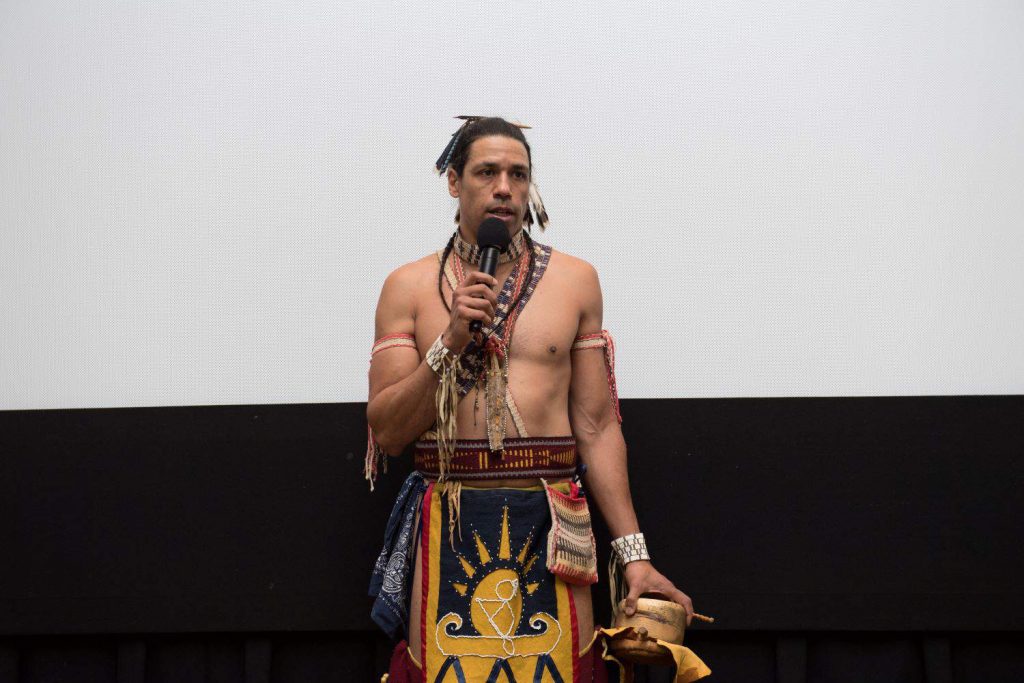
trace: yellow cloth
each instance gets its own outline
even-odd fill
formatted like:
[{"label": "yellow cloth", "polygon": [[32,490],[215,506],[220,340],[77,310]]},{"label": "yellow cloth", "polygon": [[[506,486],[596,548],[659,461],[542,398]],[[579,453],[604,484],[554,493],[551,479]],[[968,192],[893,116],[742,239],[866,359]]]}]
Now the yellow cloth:
[{"label": "yellow cloth", "polygon": [[[656,643],[669,652],[675,662],[676,672],[672,683],[689,683],[711,674],[711,670],[704,663],[693,651],[686,647],[658,639]],[[633,665],[619,661],[610,651],[610,642],[618,638],[622,638],[629,627],[624,628],[598,629],[603,637],[603,650],[602,657],[607,660],[616,662],[624,672],[631,671]],[[627,680],[631,680],[631,676],[627,675]]]},{"label": "yellow cloth", "polygon": [[[424,496],[424,523],[420,541],[423,565],[422,628],[420,656],[426,681],[464,681],[478,683],[487,680],[549,681],[556,680],[571,681],[578,652],[577,623],[569,585],[545,568],[546,534],[551,522],[545,487],[495,488],[461,487],[459,516],[464,534],[445,534],[453,501],[442,493],[443,485],[430,484]],[[551,485],[567,496],[570,489],[566,482]]]}]

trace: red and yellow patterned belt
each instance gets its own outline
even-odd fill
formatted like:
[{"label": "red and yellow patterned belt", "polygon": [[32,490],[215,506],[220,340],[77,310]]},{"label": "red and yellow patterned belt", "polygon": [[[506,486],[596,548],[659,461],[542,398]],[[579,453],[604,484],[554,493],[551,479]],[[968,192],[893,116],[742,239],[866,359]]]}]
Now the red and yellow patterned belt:
[{"label": "red and yellow patterned belt", "polygon": [[[554,437],[505,438],[503,451],[490,451],[488,439],[470,440],[462,439],[456,440],[454,456],[447,476],[453,479],[472,480],[543,477],[548,478],[565,478],[575,476],[577,460],[576,445],[574,436]],[[437,441],[416,441],[414,457],[415,468],[424,476],[436,478],[439,474],[439,462]]]}]

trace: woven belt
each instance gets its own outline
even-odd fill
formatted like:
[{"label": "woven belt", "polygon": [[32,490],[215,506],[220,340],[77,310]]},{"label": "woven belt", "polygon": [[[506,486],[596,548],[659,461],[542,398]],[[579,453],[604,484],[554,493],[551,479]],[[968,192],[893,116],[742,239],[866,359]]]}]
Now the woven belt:
[{"label": "woven belt", "polygon": [[[470,440],[456,440],[454,456],[447,475],[452,479],[473,480],[538,477],[561,478],[572,477],[576,471],[577,457],[574,437],[554,437],[505,438],[503,451],[490,451],[488,439]],[[416,441],[414,458],[415,467],[424,477],[435,477],[439,475],[437,441]]]}]

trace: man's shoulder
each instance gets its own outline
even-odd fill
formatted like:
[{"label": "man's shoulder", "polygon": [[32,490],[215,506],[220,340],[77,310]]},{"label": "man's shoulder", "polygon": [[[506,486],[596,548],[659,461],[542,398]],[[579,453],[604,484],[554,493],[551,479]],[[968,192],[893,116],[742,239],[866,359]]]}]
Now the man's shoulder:
[{"label": "man's shoulder", "polygon": [[597,270],[590,262],[584,259],[556,249],[552,248],[549,264],[549,268],[554,272],[561,272],[574,280],[591,281],[597,282]]},{"label": "man's shoulder", "polygon": [[597,271],[593,265],[585,259],[552,249],[551,259],[548,269],[557,274],[557,291],[562,292],[577,304],[582,315],[592,317],[600,317],[600,310],[602,306],[602,293]]},{"label": "man's shoulder", "polygon": [[438,260],[436,254],[432,253],[423,257],[399,266],[389,273],[384,283],[384,288],[397,290],[406,293],[410,293],[421,288],[425,283],[429,284],[430,280],[437,277],[438,269]]},{"label": "man's shoulder", "polygon": [[436,288],[437,268],[437,256],[433,254],[404,264],[389,272],[383,283],[375,316],[376,334],[378,338],[386,334],[402,333],[413,334],[417,308],[425,289]]}]

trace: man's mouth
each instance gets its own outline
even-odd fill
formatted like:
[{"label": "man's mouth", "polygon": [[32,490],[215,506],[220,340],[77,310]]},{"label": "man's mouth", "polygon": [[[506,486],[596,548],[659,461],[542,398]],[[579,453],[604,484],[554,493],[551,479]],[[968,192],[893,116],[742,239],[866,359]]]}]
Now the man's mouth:
[{"label": "man's mouth", "polygon": [[496,207],[488,210],[488,214],[504,219],[510,218],[514,216],[514,212],[512,209],[505,207]]}]

